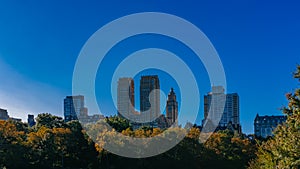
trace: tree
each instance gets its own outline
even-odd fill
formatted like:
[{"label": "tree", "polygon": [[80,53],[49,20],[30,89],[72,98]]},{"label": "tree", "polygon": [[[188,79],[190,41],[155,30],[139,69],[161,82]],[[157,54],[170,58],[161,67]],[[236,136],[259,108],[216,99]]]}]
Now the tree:
[{"label": "tree", "polygon": [[65,123],[63,119],[60,117],[52,115],[48,113],[42,113],[44,114],[39,114],[36,119],[37,125],[36,123],[37,128],[39,128],[43,126],[49,128],[63,128],[65,127]]},{"label": "tree", "polygon": [[251,159],[255,157],[256,148],[254,143],[253,145],[249,139],[246,138],[246,139],[241,136],[235,136],[233,132],[229,130],[225,130],[223,131],[219,131],[215,133],[212,134],[205,144],[205,147],[209,149],[214,151],[216,154],[215,156],[217,160],[217,162],[211,164],[211,166],[215,166],[212,168],[247,168],[248,163]]},{"label": "tree", "polygon": [[65,165],[71,168],[94,168],[97,163],[97,158],[98,154],[95,145],[95,143],[91,140],[83,129],[79,121],[71,121],[67,123],[67,127],[71,132],[67,139],[65,143],[66,147],[65,157],[66,157],[65,161]]},{"label": "tree", "polygon": [[[6,121],[0,120],[0,168],[5,168],[3,167],[12,168],[24,168],[27,166],[27,162],[24,159],[24,155],[27,151],[26,147],[23,144],[24,138],[25,140],[25,135],[24,131],[19,130],[15,123],[11,121]],[[22,126],[22,124],[19,125]]]},{"label": "tree", "polygon": [[[294,94],[290,93],[286,95],[289,102],[287,107],[283,109],[283,113],[287,116],[287,120],[285,124],[278,126],[274,133],[274,137],[263,143],[260,146],[257,153],[257,158],[250,163],[250,169],[270,168],[291,169],[295,169],[300,168],[300,107],[300,89],[296,89]],[[294,77],[300,81],[300,65],[299,65],[296,72],[294,73]]]},{"label": "tree", "polygon": [[105,121],[107,122],[105,123],[107,123],[118,132],[122,132],[123,130],[127,130],[126,129],[131,127],[129,121],[126,119],[118,116],[114,116],[112,117],[107,117]]},{"label": "tree", "polygon": [[27,159],[34,169],[35,168],[41,167],[43,168],[52,167],[52,164],[55,163],[54,159],[56,155],[56,150],[54,142],[54,136],[51,129],[44,127],[46,126],[42,126],[35,132],[30,132],[27,137],[26,144],[25,142],[26,146],[31,150],[26,154]]},{"label": "tree", "polygon": [[200,136],[200,129],[198,128],[192,127],[189,132],[188,131],[187,137],[194,139],[198,139]]}]

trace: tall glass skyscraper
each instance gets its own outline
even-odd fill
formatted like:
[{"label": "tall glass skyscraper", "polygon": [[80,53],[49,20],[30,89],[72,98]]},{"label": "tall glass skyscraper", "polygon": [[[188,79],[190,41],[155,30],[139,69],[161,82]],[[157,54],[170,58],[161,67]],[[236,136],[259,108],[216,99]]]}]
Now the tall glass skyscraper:
[{"label": "tall glass skyscraper", "polygon": [[144,119],[145,123],[150,123],[151,126],[155,126],[154,121],[161,115],[160,110],[160,86],[159,79],[157,75],[153,75],[149,76],[142,76],[140,80],[140,107],[141,115]]},{"label": "tall glass skyscraper", "polygon": [[64,114],[65,120],[66,122],[74,120],[78,120],[78,116],[82,116],[87,114],[87,108],[84,107],[84,96],[80,95],[76,96],[67,96],[64,100]]}]

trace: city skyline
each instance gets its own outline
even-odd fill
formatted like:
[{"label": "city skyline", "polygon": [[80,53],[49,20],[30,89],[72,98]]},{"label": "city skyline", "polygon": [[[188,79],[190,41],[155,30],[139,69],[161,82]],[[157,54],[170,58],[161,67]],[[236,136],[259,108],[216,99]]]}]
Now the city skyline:
[{"label": "city skyline", "polygon": [[140,87],[139,99],[140,105],[139,112],[137,107],[135,107],[135,95],[134,82],[133,78],[129,77],[123,77],[119,78],[118,82],[117,93],[117,99],[118,105],[117,114],[118,116],[129,120],[132,124],[134,129],[137,129],[141,126],[150,126],[154,127],[165,128],[173,126],[178,126],[178,104],[175,93],[173,87],[170,88],[170,92],[166,99],[166,104],[165,109],[160,109],[165,105],[159,102],[161,97],[160,92],[160,83],[158,75],[142,75],[140,78],[140,82],[139,89]]},{"label": "city skyline", "polygon": [[[155,103],[157,98],[155,97],[151,99],[151,91],[159,88],[159,79],[158,75],[147,75],[149,76],[142,75],[140,81],[140,98],[146,97],[142,95],[149,95],[146,98],[147,102],[140,100],[140,104],[146,104],[142,112],[136,112],[134,108],[135,103],[134,82],[132,78],[125,77],[119,78],[118,85],[118,107],[126,110],[132,110],[132,116],[130,113],[124,114],[126,111],[122,112],[118,111],[114,114],[131,121],[133,126],[139,126],[132,128],[137,129],[144,125],[146,126],[152,124],[153,127],[165,126],[163,128],[174,126],[178,126],[178,103],[176,100],[176,95],[172,86],[167,98],[167,102],[165,112],[161,113],[159,108],[159,115],[155,115],[156,118],[152,119],[145,119],[146,123],[135,121],[137,117],[133,116],[151,109],[151,107],[148,107],[150,102]],[[212,91],[207,93],[204,97],[204,118],[201,124],[193,123],[200,127],[204,127],[207,121],[213,121],[213,123],[218,123],[216,131],[226,129],[235,130],[240,133],[242,126],[240,122],[239,98],[238,93],[225,93],[223,86],[212,86]],[[76,96],[66,96],[63,102],[64,106],[64,121],[66,122],[74,120],[79,120],[83,123],[94,123],[106,117],[101,114],[95,114],[92,116],[88,116],[88,109],[85,105],[85,100],[83,95],[78,95]],[[272,131],[277,125],[282,123],[286,120],[286,116],[282,115],[270,115],[260,116],[257,114],[254,121],[254,133],[247,133],[252,134],[265,138],[272,135]],[[0,108],[0,120],[10,120],[21,121],[22,119],[15,118],[8,115],[8,110]],[[31,126],[35,125],[34,115],[28,113],[28,124]],[[122,103],[126,103],[125,109],[122,107]],[[144,116],[140,116],[138,120],[143,120]],[[125,102],[128,95],[129,103]],[[143,93],[143,89],[148,91]],[[213,120],[220,119],[219,122]],[[154,84],[158,85],[158,86],[151,86]],[[154,125],[158,122],[162,123]],[[150,116],[152,111],[149,112]],[[131,106],[127,106],[128,103]],[[277,123],[277,117],[279,121]],[[259,127],[261,128],[258,132]]]},{"label": "city skyline", "polygon": [[161,103],[160,86],[159,75],[141,75],[139,81],[140,83],[138,87],[139,89],[139,95],[137,96],[137,100],[139,103],[139,108],[136,107],[135,100],[136,93],[135,92],[135,83],[133,78],[129,77],[123,77],[119,78],[118,82],[117,93],[117,106],[118,104],[117,114],[118,116],[129,120],[136,129],[142,126],[153,126],[151,127],[168,126],[166,125],[160,125],[160,122],[165,121],[164,118],[165,116],[163,112],[165,110],[160,108],[164,105]]},{"label": "city skyline", "polygon": [[[0,87],[0,107],[8,110],[11,117],[21,118],[25,121],[29,112],[35,115],[44,112],[49,112],[63,117],[63,105],[61,101],[64,97],[72,94],[72,76],[78,53],[88,38],[101,27],[110,21],[129,14],[147,11],[170,13],[186,19],[202,30],[212,42],[216,49],[224,66],[227,79],[227,93],[239,92],[240,97],[241,113],[241,123],[243,127],[243,132],[253,133],[253,121],[257,112],[261,115],[282,115],[280,108],[287,105],[285,93],[293,91],[298,84],[296,80],[292,79],[292,73],[300,57],[299,45],[300,33],[300,15],[298,11],[299,2],[292,3],[276,2],[269,3],[265,2],[250,1],[236,2],[232,1],[206,2],[193,1],[181,2],[174,1],[154,2],[127,2],[121,1],[99,2],[94,1],[89,4],[83,4],[79,2],[72,2],[72,6],[67,2],[54,1],[48,4],[37,1],[18,3],[13,1],[1,2],[0,9],[0,76],[3,80]],[[124,57],[137,50],[148,47],[160,47],[178,54],[190,65],[191,69],[199,72],[196,76],[201,93],[201,105],[203,105],[203,96],[211,89],[205,68],[193,58],[193,54],[183,45],[174,41],[161,37],[146,35],[131,38],[122,42],[109,52],[106,60],[101,63],[104,67],[99,71],[96,82],[98,88],[96,94],[104,93],[98,99],[110,105],[111,96],[108,88],[112,72],[110,67],[114,68]],[[201,108],[196,122],[200,124],[203,117],[203,108]],[[103,112],[110,110],[111,106],[103,107]]]},{"label": "city skyline", "polygon": [[[142,75],[136,75],[135,78],[144,77],[150,76],[148,77],[157,76],[158,78],[158,75],[149,75],[152,74],[154,73],[151,73],[148,75],[145,75],[145,73],[139,73]],[[83,96],[83,101],[82,99],[81,103],[82,101],[84,106],[84,96],[80,95],[77,96],[66,96],[65,100],[69,97],[73,97],[77,98],[78,97],[82,98]],[[15,116],[10,118],[13,119],[20,121],[21,120],[26,123],[27,119],[22,119],[24,118],[19,119],[19,117],[14,118],[16,117]],[[212,91],[215,90],[222,90],[220,89],[215,89],[221,87],[222,86],[212,86]],[[102,114],[97,114],[101,116],[98,117],[96,113],[95,115],[96,115],[95,117],[100,119],[108,115],[104,114],[103,115],[105,116],[102,116]],[[269,117],[276,116],[280,116],[280,114],[268,114],[264,116],[271,116]],[[133,90],[134,92],[136,86],[136,88],[140,88],[140,85],[136,85],[135,87],[133,82]],[[203,121],[199,122],[196,122],[197,125],[201,126],[203,125]],[[43,111],[38,113],[39,114],[42,113],[49,113],[53,114],[51,112],[47,112]],[[201,112],[205,114],[205,105],[199,105],[204,108],[204,112]],[[247,134],[255,134],[255,133],[254,129],[252,133],[248,132],[245,133]],[[203,96],[207,97],[205,96],[212,94],[210,93],[213,93],[208,91],[206,95]],[[160,114],[162,115],[167,115],[165,109],[165,111]],[[113,115],[117,115],[118,114],[117,110],[115,113],[109,115],[109,116]],[[125,79],[129,79],[133,81],[134,83],[134,79],[130,78],[123,78]],[[29,112],[29,113],[37,115],[37,114],[36,112]],[[223,87],[222,91],[216,91],[219,92],[225,92],[224,88]],[[62,117],[65,116],[64,113],[62,115],[58,115]],[[88,108],[86,107],[84,107],[86,110],[87,112]],[[244,126],[242,124],[238,124],[242,127]],[[133,98],[135,104],[135,102],[137,100],[134,99]],[[82,110],[80,110],[80,113],[82,113]],[[138,99],[137,102],[141,101]],[[232,94],[236,94],[238,93],[234,93]],[[204,97],[204,101],[205,103],[205,99]],[[85,120],[83,119],[82,119],[80,120]],[[225,108],[226,110],[226,105]],[[222,120],[221,118],[221,120],[220,123]],[[244,133],[243,129],[242,130]],[[122,79],[121,77],[120,79]],[[133,95],[135,95],[134,93]],[[138,98],[140,97],[136,97]],[[73,98],[72,100],[74,100]],[[63,110],[62,112],[64,112]],[[255,117],[257,117],[256,115]],[[74,118],[73,120],[75,120]],[[172,90],[172,87],[171,88]],[[27,117],[27,114],[26,115]]]}]

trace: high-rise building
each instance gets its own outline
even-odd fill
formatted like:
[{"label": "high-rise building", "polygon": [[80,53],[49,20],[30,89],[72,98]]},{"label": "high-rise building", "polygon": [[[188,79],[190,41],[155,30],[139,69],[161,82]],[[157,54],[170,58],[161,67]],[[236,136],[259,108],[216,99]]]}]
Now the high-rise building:
[{"label": "high-rise building", "polygon": [[273,131],[278,125],[283,123],[286,121],[287,117],[285,116],[260,116],[257,114],[255,119],[254,122],[254,131],[255,136],[260,137],[266,138],[269,136],[273,136]]},{"label": "high-rise building", "polygon": [[8,112],[8,111],[4,109],[0,109],[0,120],[8,120],[9,119]]},{"label": "high-rise building", "polygon": [[78,120],[78,116],[85,116],[83,115],[87,114],[87,108],[84,107],[84,96],[80,95],[76,96],[67,96],[64,100],[64,114],[65,120],[66,122],[74,120]]},{"label": "high-rise building", "polygon": [[147,125],[148,123],[152,126],[156,125],[154,121],[161,115],[160,110],[160,86],[159,79],[157,75],[152,75],[150,76],[142,76],[140,80],[140,107],[141,115],[144,119],[144,121]]},{"label": "high-rise building", "polygon": [[168,93],[168,97],[166,107],[166,115],[168,126],[176,125],[177,126],[178,110],[178,103],[176,99],[176,95],[173,88],[171,88],[171,90],[169,94]]},{"label": "high-rise building", "polygon": [[36,123],[34,119],[34,115],[28,114],[28,118],[27,121],[29,126],[31,127],[35,125]]},{"label": "high-rise building", "polygon": [[117,102],[118,110],[118,114],[119,116],[124,117],[130,120],[133,117],[131,117],[134,112],[135,103],[134,86],[134,80],[131,78],[120,78],[118,82],[118,91],[117,95],[118,98]]},{"label": "high-rise building", "polygon": [[[213,124],[220,128],[223,128],[228,126],[228,124],[232,125],[234,128],[240,132],[240,118],[239,101],[239,97],[237,93],[225,94],[225,89],[221,86],[213,86],[212,88],[212,92],[211,92],[204,96],[204,122],[208,120],[212,121]],[[220,119],[219,123],[218,119]]]}]

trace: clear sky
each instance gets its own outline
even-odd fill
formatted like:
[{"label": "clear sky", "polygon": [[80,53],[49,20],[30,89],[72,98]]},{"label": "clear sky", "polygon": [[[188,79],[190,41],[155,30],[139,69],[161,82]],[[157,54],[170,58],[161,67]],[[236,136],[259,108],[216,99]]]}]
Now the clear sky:
[{"label": "clear sky", "polygon": [[[0,1],[0,107],[8,110],[10,116],[19,117],[25,120],[28,113],[37,114],[43,112],[49,112],[63,117],[63,97],[72,94],[72,74],[77,57],[82,47],[90,36],[101,27],[113,20],[126,15],[139,12],[162,12],[176,15],[189,21],[201,29],[208,37],[218,52],[224,67],[227,79],[227,88],[229,93],[236,92],[240,95],[241,121],[244,133],[253,133],[253,123],[256,113],[263,115],[281,114],[280,108],[287,104],[284,94],[300,86],[291,76],[300,60],[300,2],[291,0],[283,1],[234,0],[220,1],[211,0],[207,1],[191,0],[180,1],[176,0],[112,0],[104,2],[100,1],[60,1],[56,0],[48,1]],[[191,68],[200,70],[197,79],[201,94],[201,101],[204,94],[211,90],[201,63],[193,63],[193,59],[189,59],[191,55],[186,47],[171,39],[155,36],[145,35],[130,38],[123,41],[115,47],[108,55],[117,55],[123,57],[137,50],[147,47],[159,47],[183,55],[186,62],[190,62]],[[107,102],[107,106],[103,110],[109,114],[113,113],[110,104],[111,95],[101,87],[105,87],[106,83],[100,80],[102,76],[109,78],[109,72],[108,68],[106,74],[102,75],[100,69],[97,75],[96,90],[98,101]],[[180,94],[172,80],[168,80],[168,76],[159,72],[162,87],[167,93],[171,86]],[[103,64],[103,69],[117,63],[108,56]],[[197,124],[203,117],[203,108],[201,104]],[[138,84],[139,76],[134,81]]]}]

